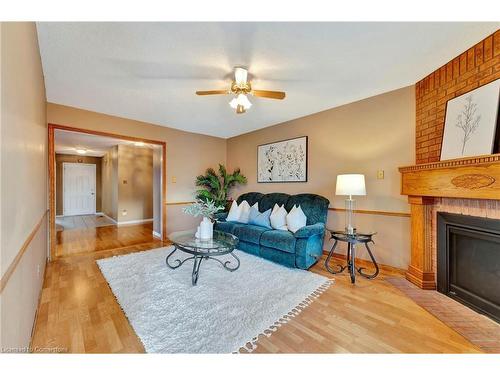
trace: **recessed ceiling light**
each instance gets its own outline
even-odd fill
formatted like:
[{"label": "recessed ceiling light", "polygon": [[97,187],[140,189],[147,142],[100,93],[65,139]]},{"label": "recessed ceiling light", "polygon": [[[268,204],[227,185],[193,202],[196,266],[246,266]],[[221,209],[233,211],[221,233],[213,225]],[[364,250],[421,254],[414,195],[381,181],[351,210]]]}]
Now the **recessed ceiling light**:
[{"label": "recessed ceiling light", "polygon": [[143,147],[145,144],[146,143],[140,141],[138,142],[133,143],[135,144],[135,146],[139,147]]},{"label": "recessed ceiling light", "polygon": [[86,154],[87,152],[87,150],[83,148],[77,148],[75,149],[78,154]]}]

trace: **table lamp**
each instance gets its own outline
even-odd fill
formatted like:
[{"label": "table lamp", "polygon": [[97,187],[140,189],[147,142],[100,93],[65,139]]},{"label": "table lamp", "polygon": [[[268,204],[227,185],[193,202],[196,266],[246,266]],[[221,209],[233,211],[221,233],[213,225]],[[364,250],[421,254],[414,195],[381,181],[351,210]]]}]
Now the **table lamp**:
[{"label": "table lamp", "polygon": [[345,207],[346,211],[345,222],[345,229],[348,234],[355,234],[354,222],[354,218],[355,200],[352,199],[352,196],[362,196],[366,195],[365,180],[364,175],[360,174],[343,174],[341,175],[337,175],[336,188],[336,195],[342,195],[350,197],[345,200]]}]

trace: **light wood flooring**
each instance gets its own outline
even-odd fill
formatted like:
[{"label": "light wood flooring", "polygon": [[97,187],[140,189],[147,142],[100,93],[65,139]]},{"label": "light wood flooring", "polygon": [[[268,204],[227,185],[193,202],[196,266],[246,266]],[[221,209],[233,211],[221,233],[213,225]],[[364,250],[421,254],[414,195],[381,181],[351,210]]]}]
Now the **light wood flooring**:
[{"label": "light wood flooring", "polygon": [[[356,285],[351,285],[347,275],[335,276],[336,282],[297,317],[277,330],[272,336],[260,338],[255,353],[467,353],[480,352],[479,349],[414,302],[383,278],[390,277],[403,277],[399,274],[384,269],[375,280],[359,278]],[[96,259],[158,247],[162,244],[158,242],[111,250],[77,255],[60,258],[48,264],[31,346],[40,347],[56,347],[68,352],[81,353],[129,353],[144,352],[143,347],[116,300],[95,262]],[[313,267],[312,271],[329,276],[321,262]]]},{"label": "light wood flooring", "polygon": [[152,234],[152,223],[143,223],[145,224],[126,225],[121,226],[113,225],[90,228],[74,229],[58,231],[56,235],[56,256],[59,257],[85,253],[89,253],[126,247],[140,244],[149,243],[156,241]]}]

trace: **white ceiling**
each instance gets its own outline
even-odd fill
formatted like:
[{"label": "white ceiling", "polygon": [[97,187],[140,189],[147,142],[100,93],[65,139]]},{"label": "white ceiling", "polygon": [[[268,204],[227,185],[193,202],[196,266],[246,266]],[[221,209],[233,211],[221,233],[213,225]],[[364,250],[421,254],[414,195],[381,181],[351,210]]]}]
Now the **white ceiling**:
[{"label": "white ceiling", "polygon": [[[90,156],[103,157],[114,145],[135,145],[135,142],[115,138],[76,132],[55,129],[54,136],[55,152],[59,154],[81,155],[76,152],[76,149],[86,149],[87,153],[83,156]],[[155,145],[145,144],[137,147],[153,147]]]},{"label": "white ceiling", "polygon": [[[500,23],[44,23],[37,23],[48,101],[194,132],[227,138],[413,84],[500,27]],[[282,101],[250,97],[254,105],[245,115],[237,115],[229,106],[230,96],[198,97],[195,90],[226,89],[230,86],[232,68],[236,65],[247,66],[253,76],[253,88],[286,91],[287,97]]]}]

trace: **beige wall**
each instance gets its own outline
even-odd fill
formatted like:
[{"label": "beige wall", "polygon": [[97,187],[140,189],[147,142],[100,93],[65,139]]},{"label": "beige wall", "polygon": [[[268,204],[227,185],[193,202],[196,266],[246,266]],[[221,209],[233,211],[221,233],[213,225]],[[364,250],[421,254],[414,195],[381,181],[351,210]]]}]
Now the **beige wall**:
[{"label": "beige wall", "polygon": [[64,210],[63,207],[63,172],[62,167],[63,163],[75,163],[96,164],[96,212],[100,212],[102,209],[102,188],[101,157],[82,156],[76,155],[56,154],[56,215],[63,215]]},{"label": "beige wall", "polygon": [[118,152],[118,222],[122,222],[151,219],[153,218],[153,153],[151,148],[119,145]]},{"label": "beige wall", "polygon": [[118,218],[118,146],[113,146],[102,159],[102,212],[116,221]]},{"label": "beige wall", "polygon": [[[173,202],[192,201],[196,190],[194,183],[196,175],[203,173],[207,167],[214,167],[219,163],[226,163],[226,139],[186,132],[147,123],[107,115],[76,108],[49,103],[47,103],[47,114],[48,122],[58,124],[131,136],[167,142],[167,158],[166,162],[167,174],[167,202]],[[191,228],[198,221],[185,216],[176,209],[169,213],[171,207],[167,205],[167,233],[176,230]],[[172,182],[175,177],[176,182]]]},{"label": "beige wall", "polygon": [[45,91],[35,23],[1,23],[1,201],[1,272],[3,281],[9,267],[38,223],[43,221],[28,246],[1,293],[1,316],[0,331],[2,348],[25,347],[29,342],[40,290],[47,253],[46,221],[47,199],[47,139]]},{"label": "beige wall", "polygon": [[[401,196],[399,187],[400,177],[397,166],[414,164],[414,144],[415,104],[414,87],[411,86],[380,95],[229,139],[227,145],[228,168],[239,167],[248,178],[248,184],[234,190],[232,194],[234,198],[246,191],[299,193],[310,192],[322,195],[329,199],[331,207],[344,208],[344,197],[334,196],[336,175],[344,173],[362,173],[366,175],[367,197],[356,197],[357,208],[369,210],[408,212],[408,205],[405,197]],[[256,183],[257,145],[300,136],[308,136],[308,183]],[[387,217],[359,214],[357,217],[359,230],[374,230],[379,233],[375,238],[377,244],[376,253],[381,262],[398,267],[405,268],[409,258],[409,219],[405,217]],[[345,223],[343,215],[330,211],[328,227],[341,229]],[[384,170],[386,177],[382,180],[376,178],[377,170]]]}]

